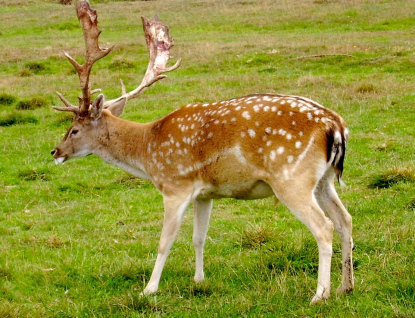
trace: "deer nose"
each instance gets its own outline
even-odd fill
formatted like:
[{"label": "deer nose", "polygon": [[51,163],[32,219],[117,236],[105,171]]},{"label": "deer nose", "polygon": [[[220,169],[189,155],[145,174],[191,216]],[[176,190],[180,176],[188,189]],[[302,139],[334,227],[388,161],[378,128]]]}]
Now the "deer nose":
[{"label": "deer nose", "polygon": [[56,150],[54,148],[51,152],[52,157],[56,152]]}]

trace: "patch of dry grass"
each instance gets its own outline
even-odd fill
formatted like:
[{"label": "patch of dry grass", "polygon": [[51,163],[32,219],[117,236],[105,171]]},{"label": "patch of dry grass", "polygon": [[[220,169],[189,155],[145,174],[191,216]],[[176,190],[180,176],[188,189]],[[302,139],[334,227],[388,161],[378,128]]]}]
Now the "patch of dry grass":
[{"label": "patch of dry grass", "polygon": [[389,188],[400,182],[415,183],[415,172],[413,168],[407,167],[394,167],[383,173],[376,175],[372,176],[369,186],[371,188],[375,188],[380,189],[385,188]]}]

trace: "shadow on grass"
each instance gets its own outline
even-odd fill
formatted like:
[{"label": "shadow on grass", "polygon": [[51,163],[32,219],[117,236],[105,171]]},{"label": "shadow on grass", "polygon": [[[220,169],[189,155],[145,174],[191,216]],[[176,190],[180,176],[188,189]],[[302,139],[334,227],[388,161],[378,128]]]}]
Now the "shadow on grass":
[{"label": "shadow on grass", "polygon": [[414,171],[408,168],[395,168],[388,171],[372,177],[369,183],[368,187],[372,189],[377,189],[375,188],[381,189],[390,188],[396,184],[403,182],[411,182],[411,183],[415,182],[415,176]]}]

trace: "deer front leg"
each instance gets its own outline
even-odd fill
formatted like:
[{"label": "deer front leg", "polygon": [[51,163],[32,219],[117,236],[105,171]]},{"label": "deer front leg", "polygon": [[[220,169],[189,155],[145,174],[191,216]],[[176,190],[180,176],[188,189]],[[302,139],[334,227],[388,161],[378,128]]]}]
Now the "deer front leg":
[{"label": "deer front leg", "polygon": [[152,274],[148,283],[142,294],[147,295],[157,292],[160,279],[166,260],[175,239],[176,239],[183,217],[184,213],[190,202],[190,196],[186,198],[180,197],[168,197],[164,196],[164,205],[165,211],[162,231],[159,246],[158,254]]},{"label": "deer front leg", "polygon": [[200,282],[204,280],[203,261],[203,254],[205,241],[208,228],[212,205],[212,200],[204,200],[200,199],[194,201],[194,223],[193,242],[195,250],[196,256],[196,270],[194,280],[196,283]]}]

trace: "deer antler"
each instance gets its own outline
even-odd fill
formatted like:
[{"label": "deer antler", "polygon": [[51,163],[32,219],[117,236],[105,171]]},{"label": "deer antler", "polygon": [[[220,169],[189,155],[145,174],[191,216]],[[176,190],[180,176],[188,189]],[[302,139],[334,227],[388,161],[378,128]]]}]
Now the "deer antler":
[{"label": "deer antler", "polygon": [[65,51],[64,54],[77,71],[83,96],[79,100],[79,107],[74,106],[64,98],[62,94],[58,93],[59,97],[66,106],[67,107],[53,107],[58,110],[73,112],[79,116],[85,116],[88,114],[88,110],[91,103],[91,95],[101,90],[95,90],[91,91],[90,75],[93,64],[98,60],[104,57],[110,53],[113,47],[103,49],[99,47],[98,38],[101,32],[98,28],[97,12],[90,7],[89,1],[80,1],[76,3],[76,11],[82,27],[86,46],[85,61],[83,65],[81,65],[77,62]]},{"label": "deer antler", "polygon": [[143,28],[145,33],[146,41],[149,52],[149,63],[144,77],[140,85],[131,92],[125,93],[125,88],[123,83],[121,82],[123,89],[122,96],[116,99],[107,101],[105,103],[105,108],[113,107],[115,104],[124,103],[138,96],[147,88],[157,81],[166,77],[167,76],[162,74],[176,69],[180,66],[181,58],[172,67],[166,67],[167,62],[171,58],[169,49],[173,46],[173,39],[169,36],[169,27],[161,23],[157,15],[155,15],[152,19],[148,19],[142,16]]},{"label": "deer antler", "polygon": [[[96,10],[91,9],[88,0],[77,2],[76,7],[77,15],[82,27],[86,46],[85,62],[82,66],[72,58],[68,53],[64,52],[65,55],[77,71],[82,91],[82,96],[79,100],[79,107],[73,105],[65,99],[63,95],[58,92],[59,97],[65,105],[65,107],[54,107],[55,110],[74,112],[77,116],[85,117],[88,113],[89,107],[91,103],[91,95],[99,90],[95,90],[91,91],[90,76],[92,65],[98,60],[109,54],[113,47],[103,49],[99,47],[98,38],[101,32],[97,26],[98,23]],[[140,85],[132,91],[127,93],[121,80],[122,94],[119,98],[105,102],[104,107],[113,111],[117,108],[123,108],[127,101],[139,96],[144,90],[157,81],[167,76],[162,74],[177,69],[180,65],[180,58],[172,67],[165,67],[170,57],[170,49],[173,45],[173,41],[169,34],[169,29],[167,25],[162,24],[156,14],[152,20],[142,17],[144,31],[149,52],[149,63],[144,77]]]}]

